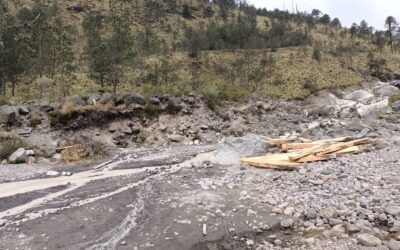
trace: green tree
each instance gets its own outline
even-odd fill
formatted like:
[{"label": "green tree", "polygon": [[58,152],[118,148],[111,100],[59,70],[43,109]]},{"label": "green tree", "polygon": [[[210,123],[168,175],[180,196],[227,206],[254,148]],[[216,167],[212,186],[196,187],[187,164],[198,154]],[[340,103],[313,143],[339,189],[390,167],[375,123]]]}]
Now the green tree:
[{"label": "green tree", "polygon": [[133,63],[135,55],[134,46],[134,39],[133,34],[131,28],[131,19],[128,12],[116,3],[111,1],[110,6],[111,13],[108,19],[108,28],[111,35],[107,40],[107,47],[109,62],[111,69],[110,75],[110,79],[113,89],[114,102],[116,102],[116,96],[117,86],[121,81],[123,77],[125,72],[124,68],[130,64]]},{"label": "green tree", "polygon": [[389,38],[389,42],[391,49],[392,54],[393,52],[393,39],[394,33],[398,24],[396,18],[395,18],[392,16],[388,16],[385,21],[385,26],[387,29],[387,35]]},{"label": "green tree", "polygon": [[105,28],[104,22],[106,17],[99,12],[90,12],[85,18],[83,22],[83,26],[87,43],[86,42],[85,51],[86,56],[89,66],[89,76],[97,82],[103,88],[106,80],[106,76],[111,72],[111,66],[108,61],[108,49],[107,42],[106,38],[104,34]]},{"label": "green tree", "polygon": [[2,0],[0,3],[0,22],[1,26],[0,35],[0,81],[2,89],[2,93],[6,94],[6,83],[9,82],[12,84],[11,94],[15,96],[15,86],[19,78],[25,71],[28,65],[28,49],[26,43],[26,38],[23,33],[22,27],[13,15],[7,11],[7,6]]}]

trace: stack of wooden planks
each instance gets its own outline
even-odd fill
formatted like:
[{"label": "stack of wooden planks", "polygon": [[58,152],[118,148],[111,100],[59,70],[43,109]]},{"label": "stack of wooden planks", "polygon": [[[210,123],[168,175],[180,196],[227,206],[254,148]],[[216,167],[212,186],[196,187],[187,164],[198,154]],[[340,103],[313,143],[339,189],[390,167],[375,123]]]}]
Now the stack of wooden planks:
[{"label": "stack of wooden planks", "polygon": [[282,153],[278,154],[272,154],[264,156],[247,158],[241,159],[241,163],[257,167],[284,170],[295,170],[301,168],[308,162],[323,161],[329,160],[345,154],[356,154],[372,150],[380,141],[379,139],[365,138],[359,139],[355,139],[347,137],[341,137],[343,138],[338,138],[316,141],[312,141],[304,139],[291,138],[277,139],[270,139],[267,143],[280,146]]}]

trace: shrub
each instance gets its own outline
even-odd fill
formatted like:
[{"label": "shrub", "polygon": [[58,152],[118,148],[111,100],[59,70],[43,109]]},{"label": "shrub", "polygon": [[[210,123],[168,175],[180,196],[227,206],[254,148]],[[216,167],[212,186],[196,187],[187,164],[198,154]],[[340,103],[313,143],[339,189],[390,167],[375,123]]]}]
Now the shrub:
[{"label": "shrub", "polygon": [[312,58],[318,62],[322,61],[321,60],[321,52],[318,48],[314,48],[313,55],[312,53]]},{"label": "shrub", "polygon": [[32,117],[29,122],[31,128],[32,127],[34,128],[41,124],[42,120],[37,117]]},{"label": "shrub", "polygon": [[172,115],[178,114],[181,110],[181,107],[174,102],[170,100],[168,102],[167,108],[166,106],[165,112]]},{"label": "shrub", "polygon": [[15,135],[13,135],[13,134],[4,131],[0,132],[0,159],[6,159],[18,149],[22,147],[23,147],[23,143],[21,139]]},{"label": "shrub", "polygon": [[139,114],[142,119],[144,118],[148,118],[151,119],[157,117],[162,113],[162,109],[158,106],[156,105],[148,104],[141,110],[140,114]]}]

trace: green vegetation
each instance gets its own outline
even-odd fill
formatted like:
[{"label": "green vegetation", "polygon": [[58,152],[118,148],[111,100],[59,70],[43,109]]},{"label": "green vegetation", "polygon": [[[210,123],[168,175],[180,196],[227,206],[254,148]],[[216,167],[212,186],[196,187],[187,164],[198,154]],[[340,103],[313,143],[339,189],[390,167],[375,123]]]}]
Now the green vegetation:
[{"label": "green vegetation", "polygon": [[[78,1],[40,0],[9,1],[0,0],[0,61],[5,63],[0,63],[0,83],[3,95],[1,102],[34,99],[45,101],[58,100],[70,95],[98,92],[138,92],[148,96],[165,93],[180,95],[192,92],[203,94],[209,107],[214,109],[224,100],[238,100],[254,93],[269,97],[302,98],[318,90],[358,84],[374,76],[390,80],[400,67],[400,41],[396,34],[398,27],[397,20],[393,16],[381,21],[386,24],[386,31],[375,30],[365,21],[344,29],[339,19],[317,10],[307,13],[291,13],[286,11],[258,9],[242,1],[226,0],[208,1],[204,0],[182,1],[146,0],[130,1],[117,0],[99,1],[89,0],[83,4]],[[149,113],[155,113],[149,108]]]},{"label": "green vegetation", "polygon": [[0,158],[1,160],[6,159],[18,149],[22,147],[23,147],[23,143],[21,139],[17,136],[11,133],[4,131],[0,131]]}]

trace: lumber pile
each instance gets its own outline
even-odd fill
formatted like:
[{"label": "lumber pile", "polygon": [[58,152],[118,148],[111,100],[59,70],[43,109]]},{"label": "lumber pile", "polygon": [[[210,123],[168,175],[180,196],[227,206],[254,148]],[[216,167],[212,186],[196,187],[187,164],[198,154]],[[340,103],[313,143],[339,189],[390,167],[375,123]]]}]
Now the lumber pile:
[{"label": "lumber pile", "polygon": [[278,154],[272,154],[264,156],[247,158],[241,159],[241,163],[257,167],[282,170],[295,170],[301,168],[308,162],[325,161],[347,154],[356,154],[368,151],[374,149],[374,145],[378,144],[381,140],[369,138],[355,139],[347,137],[341,137],[343,138],[338,138],[316,141],[312,141],[303,139],[291,138],[271,139],[267,142],[272,145],[280,146],[282,153]]}]

